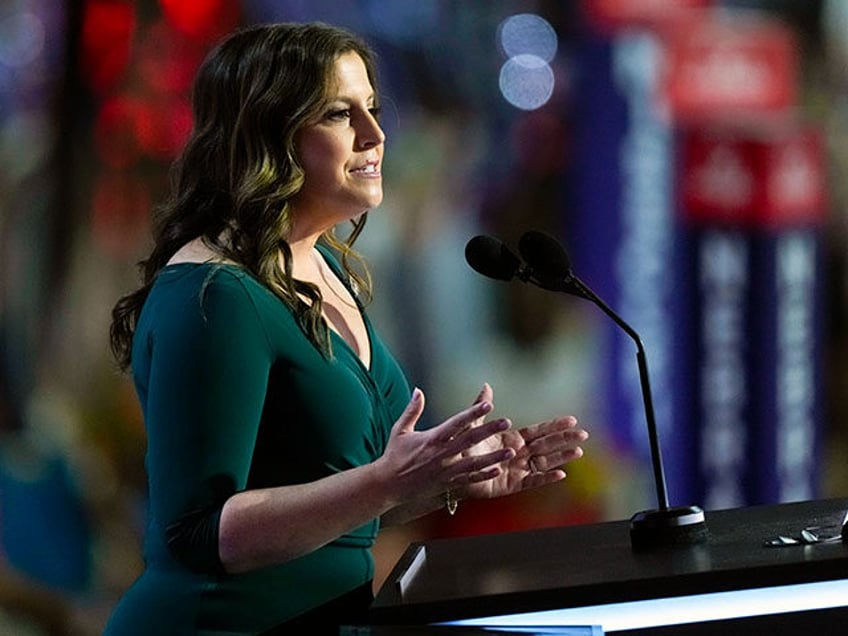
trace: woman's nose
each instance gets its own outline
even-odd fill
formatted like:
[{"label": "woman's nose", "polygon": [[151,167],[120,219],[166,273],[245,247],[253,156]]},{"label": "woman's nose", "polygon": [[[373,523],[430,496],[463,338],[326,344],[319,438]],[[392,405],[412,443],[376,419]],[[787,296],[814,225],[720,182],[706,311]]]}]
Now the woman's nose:
[{"label": "woman's nose", "polygon": [[363,119],[357,132],[357,137],[358,145],[364,148],[370,148],[384,143],[386,138],[385,134],[376,118],[370,112]]}]

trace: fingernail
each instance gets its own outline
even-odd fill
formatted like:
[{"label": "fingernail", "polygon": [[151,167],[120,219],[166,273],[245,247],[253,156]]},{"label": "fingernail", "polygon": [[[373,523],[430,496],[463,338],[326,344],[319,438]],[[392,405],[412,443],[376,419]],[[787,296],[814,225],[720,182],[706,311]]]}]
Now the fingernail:
[{"label": "fingernail", "polygon": [[423,393],[420,388],[419,389],[417,386],[413,389],[411,397],[411,401],[416,402],[420,401],[423,394]]}]

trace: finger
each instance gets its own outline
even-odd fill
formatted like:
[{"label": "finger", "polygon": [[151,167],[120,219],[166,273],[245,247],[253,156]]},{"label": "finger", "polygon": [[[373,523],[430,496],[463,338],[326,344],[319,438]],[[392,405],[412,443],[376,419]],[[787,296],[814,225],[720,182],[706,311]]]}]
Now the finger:
[{"label": "finger", "polygon": [[536,439],[552,434],[561,432],[567,430],[576,430],[577,420],[574,416],[566,416],[524,427],[521,430],[522,435],[527,443],[529,443]]},{"label": "finger", "polygon": [[[485,423],[478,426],[461,430],[451,439],[450,439],[446,448],[449,454],[459,454],[469,450],[481,442],[496,435],[504,434],[511,426],[511,422],[507,419],[503,418],[499,418]],[[498,446],[503,447],[503,442]]]},{"label": "finger", "polygon": [[585,429],[577,428],[575,418],[562,418],[519,429],[527,447],[542,444],[552,446],[558,444],[579,443],[589,438],[589,433]]},{"label": "finger", "polygon": [[509,449],[501,449],[485,454],[461,458],[449,464],[447,473],[451,479],[463,479],[463,476],[476,473],[480,471],[484,471],[504,462],[508,461],[514,457],[516,451]]},{"label": "finger", "polygon": [[473,421],[483,417],[491,411],[493,407],[490,401],[479,402],[447,419],[445,422],[432,429],[433,433],[439,441],[446,443],[451,441],[464,431],[470,429]]},{"label": "finger", "polygon": [[483,386],[474,401],[475,404],[484,401],[493,402],[493,389],[488,383],[484,383]]},{"label": "finger", "polygon": [[561,466],[566,463],[573,461],[582,457],[584,453],[583,449],[579,446],[543,456],[542,458],[543,465],[548,466]]},{"label": "finger", "polygon": [[552,470],[559,470],[565,464],[578,459],[584,455],[583,451],[581,447],[577,447],[546,454],[529,455],[527,459],[527,470],[534,474],[550,472]]},{"label": "finger", "polygon": [[[508,458],[497,461],[499,457],[495,457],[494,463],[490,463],[484,462],[482,457],[477,457],[472,464],[458,463],[450,466],[450,471],[446,473],[448,479],[447,486],[452,487],[460,487],[489,480],[500,476],[503,472],[503,462],[509,460],[509,453],[505,453],[501,456]],[[457,467],[465,466],[468,470],[457,472]]]},{"label": "finger", "polygon": [[452,478],[448,482],[447,486],[452,488],[465,486],[493,479],[501,475],[503,469],[498,465],[494,465],[482,470],[469,473],[463,473]]},{"label": "finger", "polygon": [[533,455],[540,455],[576,447],[577,446],[588,439],[588,433],[581,429],[567,429],[567,430],[549,434],[538,438],[531,442],[526,444],[528,452]]},{"label": "finger", "polygon": [[396,422],[393,427],[393,433],[395,434],[412,432],[419,419],[423,412],[425,404],[425,396],[419,387],[414,387],[410,400],[403,412]]}]

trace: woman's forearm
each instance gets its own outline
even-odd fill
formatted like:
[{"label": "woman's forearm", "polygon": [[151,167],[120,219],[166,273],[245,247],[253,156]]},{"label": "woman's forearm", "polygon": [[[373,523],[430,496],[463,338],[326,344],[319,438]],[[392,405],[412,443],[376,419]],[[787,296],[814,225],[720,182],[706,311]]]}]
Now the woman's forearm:
[{"label": "woman's forearm", "polygon": [[305,484],[244,491],[235,494],[224,504],[219,525],[219,555],[226,572],[238,573],[284,562],[304,555],[383,514],[397,505],[389,482],[380,472],[380,468],[375,462]]}]

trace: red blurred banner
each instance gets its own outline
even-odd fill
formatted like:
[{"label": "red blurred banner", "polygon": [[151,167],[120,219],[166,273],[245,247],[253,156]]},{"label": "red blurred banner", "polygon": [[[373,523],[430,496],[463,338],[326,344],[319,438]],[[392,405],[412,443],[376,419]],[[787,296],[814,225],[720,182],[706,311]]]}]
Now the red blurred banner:
[{"label": "red blurred banner", "polygon": [[767,227],[782,227],[815,223],[823,220],[826,210],[826,173],[823,140],[819,131],[798,125],[758,133],[751,130],[729,128],[692,130],[685,133],[683,139],[682,202],[685,216],[695,223]]},{"label": "red blurred banner", "polygon": [[700,19],[678,24],[676,29],[665,33],[666,65],[660,90],[676,122],[686,122],[735,117],[757,118],[767,116],[784,116],[796,104],[800,56],[795,34],[788,26],[775,20],[744,12],[729,13],[703,12]]},{"label": "red blurred banner", "polygon": [[683,14],[693,9],[702,9],[713,5],[712,0],[583,0],[583,12],[592,24],[602,29],[615,29],[631,26],[642,26],[659,28],[679,20]]}]

